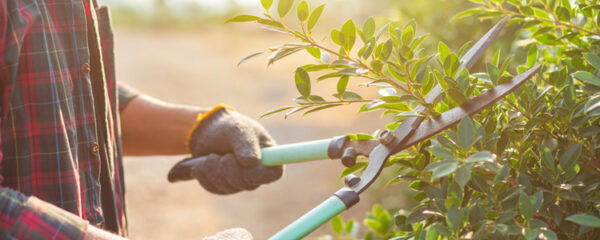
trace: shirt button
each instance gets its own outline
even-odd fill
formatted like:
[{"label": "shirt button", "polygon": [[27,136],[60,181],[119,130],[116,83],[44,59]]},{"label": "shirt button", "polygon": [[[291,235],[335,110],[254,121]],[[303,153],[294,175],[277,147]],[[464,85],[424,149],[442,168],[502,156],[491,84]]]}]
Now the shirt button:
[{"label": "shirt button", "polygon": [[83,63],[81,66],[81,71],[84,75],[88,75],[90,72],[91,71],[89,63]]},{"label": "shirt button", "polygon": [[97,154],[99,151],[99,145],[97,143],[94,143],[90,144],[90,150],[91,154]]}]

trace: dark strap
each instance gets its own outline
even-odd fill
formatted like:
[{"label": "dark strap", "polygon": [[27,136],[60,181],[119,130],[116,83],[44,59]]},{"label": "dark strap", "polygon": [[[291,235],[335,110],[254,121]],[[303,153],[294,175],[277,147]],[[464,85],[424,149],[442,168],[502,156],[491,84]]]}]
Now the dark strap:
[{"label": "dark strap", "polygon": [[107,99],[106,98],[107,94],[99,35],[99,30],[97,29],[98,23],[95,11],[97,4],[95,0],[88,0],[90,15],[87,22],[88,34],[88,45],[90,56],[90,74],[94,104],[95,116],[101,166],[100,174],[101,194],[101,202],[105,223],[103,227],[104,229],[115,233],[119,233],[119,229],[115,202],[117,197],[115,193],[112,179],[110,175],[111,171],[111,163],[109,162],[112,158],[111,148],[109,144],[108,111]]}]

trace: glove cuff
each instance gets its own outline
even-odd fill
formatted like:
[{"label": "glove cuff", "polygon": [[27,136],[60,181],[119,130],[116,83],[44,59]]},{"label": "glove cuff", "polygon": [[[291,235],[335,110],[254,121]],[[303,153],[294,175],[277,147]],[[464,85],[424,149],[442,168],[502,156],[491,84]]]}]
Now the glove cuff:
[{"label": "glove cuff", "polygon": [[196,121],[189,131],[187,137],[187,139],[185,143],[187,151],[191,153],[191,148],[190,148],[194,133],[199,129],[201,128],[202,123],[208,121],[208,118],[215,115],[222,110],[234,110],[234,108],[226,105],[224,104],[219,104],[215,106],[210,110],[206,112],[198,114],[197,117]]}]

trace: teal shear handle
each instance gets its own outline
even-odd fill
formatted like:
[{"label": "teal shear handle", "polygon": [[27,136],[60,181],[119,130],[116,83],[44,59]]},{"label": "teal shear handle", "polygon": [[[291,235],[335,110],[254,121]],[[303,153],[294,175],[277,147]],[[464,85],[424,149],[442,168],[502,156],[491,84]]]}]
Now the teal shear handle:
[{"label": "teal shear handle", "polygon": [[272,166],[316,160],[328,159],[328,148],[333,139],[321,139],[323,140],[318,140],[282,145],[271,147],[261,149],[261,164],[267,166]]},{"label": "teal shear handle", "polygon": [[346,209],[344,202],[336,196],[332,196],[316,207],[277,233],[269,238],[269,240],[293,240],[300,239],[313,231],[320,226]]},{"label": "teal shear handle", "polygon": [[[267,166],[273,166],[294,163],[327,159],[339,158],[341,153],[339,152],[344,142],[345,137],[338,137],[333,138],[295,143],[263,148],[261,150],[261,164]],[[195,165],[200,161],[204,161],[205,157],[185,159],[177,163],[170,171],[168,175],[169,182],[174,182],[194,179],[191,176],[191,167]]]}]

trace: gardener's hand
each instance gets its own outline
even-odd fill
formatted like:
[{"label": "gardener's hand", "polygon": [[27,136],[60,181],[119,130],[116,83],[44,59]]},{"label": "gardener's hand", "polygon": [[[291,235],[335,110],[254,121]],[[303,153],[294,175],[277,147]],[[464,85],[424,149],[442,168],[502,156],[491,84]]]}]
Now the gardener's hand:
[{"label": "gardener's hand", "polygon": [[260,147],[275,146],[275,142],[260,124],[246,116],[222,106],[218,106],[202,115],[192,130],[188,142],[190,151],[193,157],[198,157],[208,155],[205,161],[202,161],[192,168],[192,174],[206,190],[218,194],[230,194],[245,190],[252,190],[263,184],[277,180],[282,176],[283,170],[282,166],[271,167],[261,166],[260,161],[261,156]]}]

